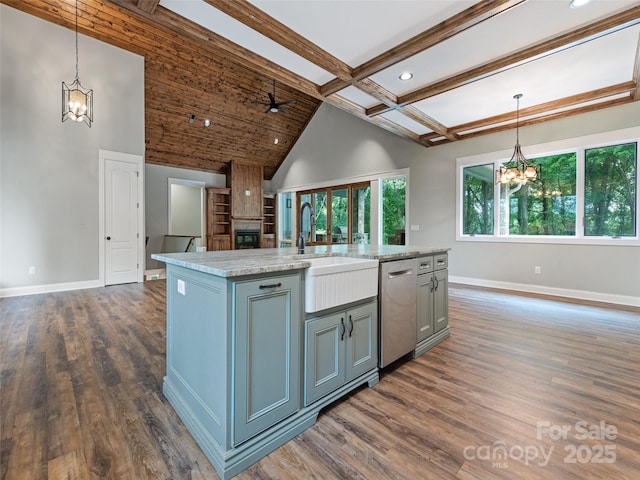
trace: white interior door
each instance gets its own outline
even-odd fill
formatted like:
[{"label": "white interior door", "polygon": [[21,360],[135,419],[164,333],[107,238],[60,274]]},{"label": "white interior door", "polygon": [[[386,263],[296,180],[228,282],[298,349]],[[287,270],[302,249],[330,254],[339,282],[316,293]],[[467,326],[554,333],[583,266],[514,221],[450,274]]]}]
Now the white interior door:
[{"label": "white interior door", "polygon": [[105,189],[105,212],[104,216],[105,224],[104,230],[105,238],[105,284],[109,285],[136,282],[138,278],[139,258],[138,252],[139,236],[140,229],[138,219],[138,166],[132,163],[110,159],[105,159],[104,169]]}]

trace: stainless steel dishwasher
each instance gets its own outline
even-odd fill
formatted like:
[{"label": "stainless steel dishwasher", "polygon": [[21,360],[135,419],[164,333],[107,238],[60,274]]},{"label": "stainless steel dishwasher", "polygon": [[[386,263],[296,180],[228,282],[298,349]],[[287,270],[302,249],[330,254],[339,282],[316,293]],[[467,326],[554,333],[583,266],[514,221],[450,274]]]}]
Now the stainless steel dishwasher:
[{"label": "stainless steel dishwasher", "polygon": [[379,360],[378,364],[380,368],[384,367],[415,349],[417,341],[417,312],[416,299],[417,287],[416,258],[403,260],[391,261],[380,263],[380,297]]}]

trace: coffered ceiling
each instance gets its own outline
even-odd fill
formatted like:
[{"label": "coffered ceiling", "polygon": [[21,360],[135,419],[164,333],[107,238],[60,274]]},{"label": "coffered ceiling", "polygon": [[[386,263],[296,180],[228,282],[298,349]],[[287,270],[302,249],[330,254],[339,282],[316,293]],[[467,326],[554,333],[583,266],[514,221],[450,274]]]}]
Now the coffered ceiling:
[{"label": "coffered ceiling", "polygon": [[[524,94],[520,102],[520,125],[539,122],[634,101],[640,99],[640,2],[631,0],[594,0],[579,8],[571,8],[569,0],[233,0],[82,0],[84,13],[99,16],[112,9],[196,43],[203,52],[217,52],[222,60],[207,70],[207,58],[187,76],[195,88],[210,93],[207,75],[216,77],[215,88],[230,90],[209,99],[209,109],[217,115],[213,123],[226,122],[231,126],[225,131],[226,153],[210,152],[212,160],[191,167],[221,172],[229,159],[245,157],[265,164],[265,177],[271,177],[322,100],[365,120],[428,147],[514,127],[516,110],[515,94]],[[160,136],[147,118],[147,150],[166,148],[170,154],[156,156],[156,163],[169,163],[181,147],[162,145],[171,134],[172,122],[163,123]],[[290,112],[265,113],[266,106],[256,102],[267,100],[276,79],[276,101],[296,100],[287,106]],[[120,37],[104,32],[96,37],[104,37],[116,45],[135,44],[134,35]],[[134,51],[158,50],[173,47],[160,37],[152,48],[137,46]],[[276,135],[285,139],[285,146],[272,145]],[[25,0],[29,3],[62,3],[52,0]],[[189,110],[177,108],[175,113],[181,120]],[[412,79],[404,81],[399,78],[402,72],[411,72]],[[194,110],[203,107],[195,101],[188,107]],[[147,116],[163,107],[147,108]],[[178,60],[182,51],[171,52]],[[245,144],[249,153],[239,152]],[[188,167],[184,159],[176,162]],[[16,0],[1,0],[18,5]]]}]

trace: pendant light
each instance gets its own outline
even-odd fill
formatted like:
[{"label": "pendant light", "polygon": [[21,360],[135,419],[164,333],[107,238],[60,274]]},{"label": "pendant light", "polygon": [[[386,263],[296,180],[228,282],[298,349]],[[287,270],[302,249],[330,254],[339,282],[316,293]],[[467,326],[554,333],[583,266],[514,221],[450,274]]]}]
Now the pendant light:
[{"label": "pendant light", "polygon": [[93,90],[83,88],[79,80],[78,67],[78,0],[76,0],[75,11],[75,40],[76,62],[76,73],[74,82],[68,85],[62,81],[62,122],[69,119],[79,122],[85,122],[90,128],[93,120]]},{"label": "pendant light", "polygon": [[523,94],[517,94],[513,97],[517,102],[516,142],[512,157],[508,162],[500,166],[496,171],[496,183],[507,184],[515,183],[518,184],[524,184],[535,181],[540,177],[540,164],[530,164],[524,156],[521,150],[519,139],[519,101]]}]

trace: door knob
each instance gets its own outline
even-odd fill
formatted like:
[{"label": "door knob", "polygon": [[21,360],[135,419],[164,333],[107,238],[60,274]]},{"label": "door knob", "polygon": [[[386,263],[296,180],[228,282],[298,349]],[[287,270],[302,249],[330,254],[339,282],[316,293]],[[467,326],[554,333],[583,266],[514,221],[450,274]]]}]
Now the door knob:
[{"label": "door knob", "polygon": [[106,240],[111,240],[111,238],[112,237],[108,236],[107,235]]}]

